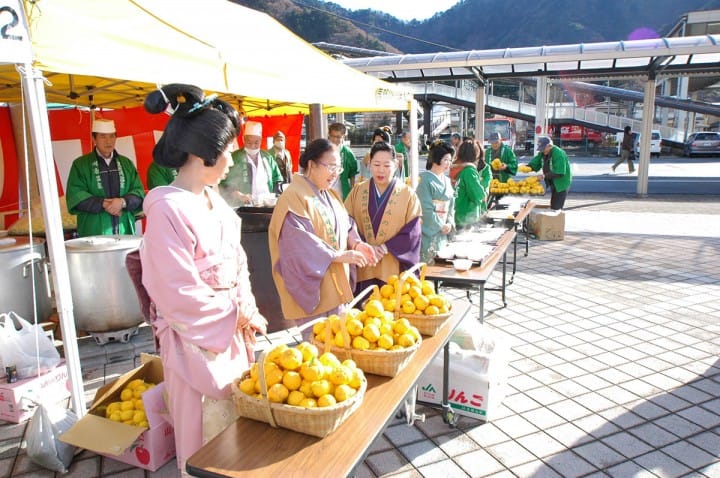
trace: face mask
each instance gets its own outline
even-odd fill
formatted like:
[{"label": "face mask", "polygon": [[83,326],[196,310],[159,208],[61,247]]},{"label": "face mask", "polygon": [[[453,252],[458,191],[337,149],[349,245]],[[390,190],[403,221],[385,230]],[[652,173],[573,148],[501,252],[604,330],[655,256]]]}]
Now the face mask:
[{"label": "face mask", "polygon": [[278,149],[283,149],[285,145],[284,141],[275,141],[274,143],[274,147]]},{"label": "face mask", "polygon": [[259,153],[260,149],[250,149],[246,147],[245,150],[247,154],[251,156],[255,156]]}]

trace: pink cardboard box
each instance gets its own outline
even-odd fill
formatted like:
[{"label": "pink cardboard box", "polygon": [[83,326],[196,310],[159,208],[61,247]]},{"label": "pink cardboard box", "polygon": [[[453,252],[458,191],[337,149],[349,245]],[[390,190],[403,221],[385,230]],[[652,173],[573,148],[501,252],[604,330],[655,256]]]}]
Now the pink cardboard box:
[{"label": "pink cardboard box", "polygon": [[0,382],[0,420],[18,423],[31,419],[36,407],[36,402],[41,400],[45,401],[49,399],[55,402],[65,399],[70,396],[70,389],[68,372],[66,364],[61,364],[50,371],[38,377],[30,378],[11,383]]},{"label": "pink cardboard box", "polygon": [[[81,419],[60,437],[61,441],[146,470],[155,471],[175,456],[174,429],[165,419],[167,413],[165,409],[162,365],[159,358],[151,358],[139,367],[123,375],[113,382],[100,388],[97,392],[88,414]],[[113,421],[105,418],[104,410],[109,403],[119,400],[119,396],[125,385],[138,377],[158,385],[143,393],[142,397],[149,428],[144,428]]]}]

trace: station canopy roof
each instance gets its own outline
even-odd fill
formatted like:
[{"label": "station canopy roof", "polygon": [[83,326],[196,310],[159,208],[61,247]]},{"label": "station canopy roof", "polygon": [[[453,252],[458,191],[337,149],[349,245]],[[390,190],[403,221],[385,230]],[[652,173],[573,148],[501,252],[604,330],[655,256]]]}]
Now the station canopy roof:
[{"label": "station canopy roof", "polygon": [[632,77],[659,78],[664,76],[693,75],[720,75],[720,34],[607,42],[468,51],[369,57],[348,59],[344,63],[361,71],[390,82],[419,82],[463,79],[489,80],[499,78],[511,78],[544,76],[567,79],[584,79],[618,77]]},{"label": "station canopy roof", "polygon": [[[174,82],[195,84],[210,93],[216,93],[250,115],[307,113],[310,104],[321,104],[324,112],[406,110],[412,95],[401,87],[384,82],[344,65],[301,39],[268,15],[224,0],[206,0],[190,3],[171,0],[21,0],[28,22],[34,66],[47,77],[46,95],[48,103],[55,103],[112,108],[141,105],[147,93],[160,85]],[[0,66],[0,102],[21,102],[20,76],[11,63]]]}]

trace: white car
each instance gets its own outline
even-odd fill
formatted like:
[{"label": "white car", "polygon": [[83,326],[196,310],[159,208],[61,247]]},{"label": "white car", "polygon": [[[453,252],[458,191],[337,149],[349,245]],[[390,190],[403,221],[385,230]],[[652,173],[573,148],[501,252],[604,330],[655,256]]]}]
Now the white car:
[{"label": "white car", "polygon": [[[660,130],[651,130],[650,152],[650,156],[655,156],[659,158],[661,153],[661,146],[662,138]],[[640,153],[640,149],[641,133],[638,132],[633,134],[635,135],[634,142],[634,150],[636,158],[639,158]]]}]

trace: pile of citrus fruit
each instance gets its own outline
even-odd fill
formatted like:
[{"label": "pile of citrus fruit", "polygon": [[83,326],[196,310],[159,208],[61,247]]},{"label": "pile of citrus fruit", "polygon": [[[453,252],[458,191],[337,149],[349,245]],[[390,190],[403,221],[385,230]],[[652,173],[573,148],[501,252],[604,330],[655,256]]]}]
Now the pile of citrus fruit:
[{"label": "pile of citrus fruit", "polygon": [[490,164],[491,164],[492,169],[496,170],[500,170],[502,166],[503,163],[502,162],[499,158],[496,158],[492,160]]},{"label": "pile of citrus fruit", "polygon": [[[412,274],[404,273],[402,282],[397,275],[390,276],[387,283],[380,288],[380,299],[386,310],[394,310],[399,305],[401,313],[432,316],[449,312],[452,304],[445,296],[435,291],[434,284],[428,280],[422,280]],[[398,299],[398,288],[400,288],[399,294],[400,298]]]},{"label": "pile of citrus fruit", "polygon": [[533,171],[532,168],[527,165],[519,165],[518,168],[518,172],[524,173],[528,173]]},{"label": "pile of citrus fruit", "polygon": [[[352,398],[358,392],[365,380],[363,371],[351,360],[340,361],[334,354],[328,352],[320,355],[316,346],[307,342],[303,342],[294,347],[290,347],[284,344],[276,346],[266,354],[263,364],[263,369],[267,390],[267,398],[269,402],[309,408],[328,407]],[[256,362],[250,369],[249,376],[237,385],[242,393],[261,399],[261,384],[259,378],[259,366]]]},{"label": "pile of citrus fruit", "polygon": [[490,193],[495,194],[518,194],[539,195],[543,195],[545,192],[543,185],[539,182],[537,176],[530,176],[519,181],[512,178],[509,178],[506,183],[501,182],[496,178],[491,181],[490,188]]},{"label": "pile of citrus fruit", "polygon": [[154,384],[146,382],[142,379],[136,379],[129,382],[121,392],[120,397],[120,401],[111,402],[105,409],[105,417],[111,420],[131,425],[142,427],[149,427],[146,415],[145,416],[144,405],[141,396],[141,394],[155,386]]}]

